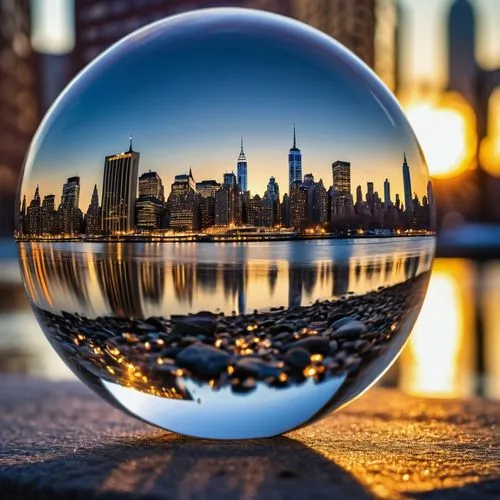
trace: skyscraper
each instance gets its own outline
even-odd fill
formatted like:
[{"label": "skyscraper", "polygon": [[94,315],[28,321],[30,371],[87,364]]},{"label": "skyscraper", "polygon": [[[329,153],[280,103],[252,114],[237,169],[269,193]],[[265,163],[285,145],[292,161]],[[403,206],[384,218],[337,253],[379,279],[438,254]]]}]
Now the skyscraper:
[{"label": "skyscraper", "polygon": [[41,230],[41,200],[39,192],[39,187],[37,186],[33,197],[27,210],[26,219],[26,232],[31,235],[36,235],[40,234]]},{"label": "skyscraper", "polygon": [[133,231],[135,228],[135,209],[137,188],[138,172],[140,153],[133,151],[132,142],[132,138],[130,138],[129,150],[127,152],[106,156],[104,167],[102,198],[102,227],[104,234],[113,234]]},{"label": "skyscraper", "polygon": [[170,228],[178,230],[192,230],[197,229],[198,221],[196,189],[196,184],[190,168],[189,174],[176,175],[174,182],[171,186],[171,191],[167,202],[170,210]]},{"label": "skyscraper", "polygon": [[150,170],[141,175],[138,180],[139,192],[139,198],[154,198],[160,201],[160,202],[164,202],[164,189],[162,181],[159,175],[155,172]]},{"label": "skyscraper", "polygon": [[366,201],[371,210],[372,208],[373,210],[374,200],[375,202],[374,195],[374,183],[369,181],[368,183],[367,181],[367,188]]},{"label": "skyscraper", "polygon": [[411,181],[410,170],[409,166],[407,162],[406,154],[404,154],[404,159],[402,167],[403,178],[405,211],[411,215],[413,202],[412,197],[412,192]]},{"label": "skyscraper", "polygon": [[280,223],[281,216],[280,209],[280,195],[279,186],[274,177],[270,177],[264,197],[270,200],[272,204],[273,210],[273,220],[271,225],[276,225]]},{"label": "skyscraper", "polygon": [[358,185],[356,189],[356,204],[358,207],[362,206],[363,202],[362,189],[361,185]]},{"label": "skyscraper", "polygon": [[55,197],[56,196],[52,194],[44,196],[41,208],[41,232],[44,234],[51,234],[55,233],[56,229]]},{"label": "skyscraper", "polygon": [[196,189],[199,196],[199,207],[201,228],[204,229],[209,227],[215,225],[215,201],[216,193],[221,189],[221,184],[213,180],[204,180],[196,184]]},{"label": "skyscraper", "polygon": [[220,226],[237,225],[241,224],[241,209],[239,192],[240,192],[234,172],[233,172],[223,174],[223,184],[221,189],[216,192],[215,201],[215,224]]},{"label": "skyscraper", "polygon": [[448,22],[448,57],[449,89],[458,92],[474,107],[476,103],[475,101],[477,82],[477,77],[479,74],[475,56],[476,40],[475,18],[473,8],[469,0],[455,0],[451,7]]},{"label": "skyscraper", "polygon": [[57,212],[58,224],[58,232],[73,235],[79,233],[82,214],[79,208],[80,182],[80,177],[74,176],[67,179],[67,181],[63,186],[60,205]]},{"label": "skyscraper", "polygon": [[239,186],[240,192],[245,193],[247,190],[247,161],[244,153],[243,146],[243,137],[241,137],[241,146],[240,153],[238,158],[237,167],[237,182]]},{"label": "skyscraper", "polygon": [[386,178],[384,182],[384,204],[385,208],[388,208],[391,204],[390,185],[390,183],[388,179]]},{"label": "skyscraper", "polygon": [[297,181],[302,182],[302,158],[300,149],[297,148],[296,141],[296,133],[295,126],[294,124],[293,133],[293,145],[289,152],[288,158],[289,168],[289,188],[291,193],[292,182],[293,183]]},{"label": "skyscraper", "polygon": [[152,231],[161,228],[162,217],[164,208],[164,188],[161,179],[157,173],[150,170],[142,174],[139,178],[139,196],[136,202],[136,229],[143,231]]},{"label": "skyscraper", "polygon": [[292,183],[290,191],[290,226],[297,228],[301,228],[307,221],[307,190],[299,180],[297,180]]},{"label": "skyscraper", "polygon": [[333,183],[333,187],[338,197],[339,196],[345,196],[351,194],[351,171],[350,173],[351,166],[350,162],[340,161],[335,161],[332,165]]},{"label": "skyscraper", "polygon": [[86,228],[86,235],[99,235],[101,232],[101,216],[98,196],[97,185],[94,185],[94,187],[90,203],[87,211],[85,216]]}]

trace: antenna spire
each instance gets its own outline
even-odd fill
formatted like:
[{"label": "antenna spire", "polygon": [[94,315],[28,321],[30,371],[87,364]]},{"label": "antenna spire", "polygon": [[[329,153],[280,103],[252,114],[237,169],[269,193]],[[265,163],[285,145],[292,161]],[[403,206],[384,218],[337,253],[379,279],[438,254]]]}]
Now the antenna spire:
[{"label": "antenna spire", "polygon": [[293,131],[293,149],[296,149],[296,133],[295,124],[294,122]]},{"label": "antenna spire", "polygon": [[133,150],[132,143],[133,139],[132,135],[130,135],[129,140],[129,151],[127,152],[132,152]]}]

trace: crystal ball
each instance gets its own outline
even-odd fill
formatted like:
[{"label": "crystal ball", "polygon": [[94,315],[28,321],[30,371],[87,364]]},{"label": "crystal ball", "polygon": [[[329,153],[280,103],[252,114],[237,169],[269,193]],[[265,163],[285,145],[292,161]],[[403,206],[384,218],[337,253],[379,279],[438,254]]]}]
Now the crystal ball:
[{"label": "crystal ball", "polygon": [[254,10],[209,9],[171,17],[134,32],[101,55],[73,80],[49,111],[29,147],[19,197],[19,214],[16,230],[23,279],[33,310],[49,342],[70,369],[107,402],[146,422],[181,434],[206,438],[252,438],[274,436],[306,424],[350,402],[378,380],[399,355],[415,321],[425,295],[434,252],[434,198],[426,164],[414,134],[394,97],[366,65],[329,36],[291,19]]}]

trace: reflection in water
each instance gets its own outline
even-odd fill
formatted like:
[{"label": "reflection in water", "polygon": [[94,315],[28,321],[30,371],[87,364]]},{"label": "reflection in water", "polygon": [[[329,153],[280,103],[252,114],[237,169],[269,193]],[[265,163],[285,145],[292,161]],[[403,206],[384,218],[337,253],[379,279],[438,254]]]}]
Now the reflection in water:
[{"label": "reflection in water", "polygon": [[448,397],[468,396],[474,392],[474,365],[475,357],[472,333],[474,329],[473,319],[474,297],[470,285],[473,281],[473,268],[467,261],[449,260],[436,262],[434,267],[425,301],[407,347],[400,360],[401,388],[406,392],[417,395]]},{"label": "reflection in water", "polygon": [[[478,324],[484,323],[484,370],[486,375],[484,393],[487,397],[500,399],[500,310],[500,263],[494,262],[477,265],[473,261],[438,259],[435,263],[428,294],[413,334],[399,361],[399,384],[402,390],[417,395],[466,396],[474,390],[481,353],[477,349]],[[43,339],[31,314],[26,312],[18,286],[8,288],[4,287],[4,298],[20,297],[18,301],[0,310],[0,371],[33,373],[38,376],[67,377],[68,373]],[[145,303],[160,305],[166,288],[166,275],[164,267],[156,264],[162,253],[161,245],[149,245],[147,258],[138,266]],[[219,288],[219,277],[208,263],[199,263],[196,267],[195,283],[208,295],[214,295]],[[275,263],[258,265],[253,265],[254,280],[266,279],[271,297],[279,293],[278,276],[282,279],[282,269]],[[358,259],[352,258],[347,276],[352,276],[351,283],[359,283],[366,271]],[[89,259],[89,275],[75,282],[81,283],[82,289],[97,280],[94,259]],[[323,285],[328,279],[329,264],[322,262],[318,267],[318,279]],[[342,294],[346,287],[335,271],[332,280],[334,294]],[[395,259],[387,259],[382,270],[383,276],[391,276],[396,265]],[[37,288],[42,286],[43,276],[27,276],[26,285],[34,292],[36,283],[41,280]],[[473,318],[481,313],[485,316],[483,321]],[[13,346],[20,354],[13,357]],[[100,309],[107,308],[104,301]]]},{"label": "reflection in water", "polygon": [[[34,309],[48,339],[67,365],[94,389],[111,396],[129,411],[148,421],[175,431],[209,437],[248,437],[280,433],[311,420],[327,410],[343,406],[372,384],[388,367],[400,351],[415,320],[427,286],[434,245],[433,238],[396,238],[385,240],[292,241],[224,244],[22,243],[20,249],[22,268]],[[300,398],[300,406],[291,402]],[[195,425],[201,419],[205,426]]]},{"label": "reflection in water", "polygon": [[[375,244],[369,241],[342,246],[340,250],[333,244],[302,242],[276,242],[265,244],[170,244],[103,244],[51,243],[20,243],[21,264],[28,294],[33,302],[44,309],[56,312],[63,310],[93,316],[112,315],[139,318],[158,315],[195,313],[201,310],[220,310],[228,314],[232,311],[243,314],[269,307],[295,307],[310,304],[317,300],[339,297],[348,293],[362,294],[382,286],[390,286],[407,280],[428,269],[431,263],[433,240],[424,238],[415,238],[410,241],[387,242]],[[303,247],[297,250],[292,245]]]}]

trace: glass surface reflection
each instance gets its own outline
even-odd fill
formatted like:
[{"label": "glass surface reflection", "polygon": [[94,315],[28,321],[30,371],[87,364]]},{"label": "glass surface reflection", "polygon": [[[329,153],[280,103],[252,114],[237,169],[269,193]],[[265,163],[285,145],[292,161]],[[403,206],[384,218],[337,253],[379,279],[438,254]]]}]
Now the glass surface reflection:
[{"label": "glass surface reflection", "polygon": [[351,53],[321,33],[289,19],[253,10],[214,9],[174,17],[137,31],[95,61],[73,81],[44,120],[30,147],[20,190],[19,216],[16,227],[24,282],[35,313],[55,351],[81,379],[108,400],[151,423],[191,436],[226,438],[263,437],[285,432],[347,403],[375,382],[395,359],[405,343],[425,295],[434,248],[434,196],[424,157],[409,125],[393,96]]}]

